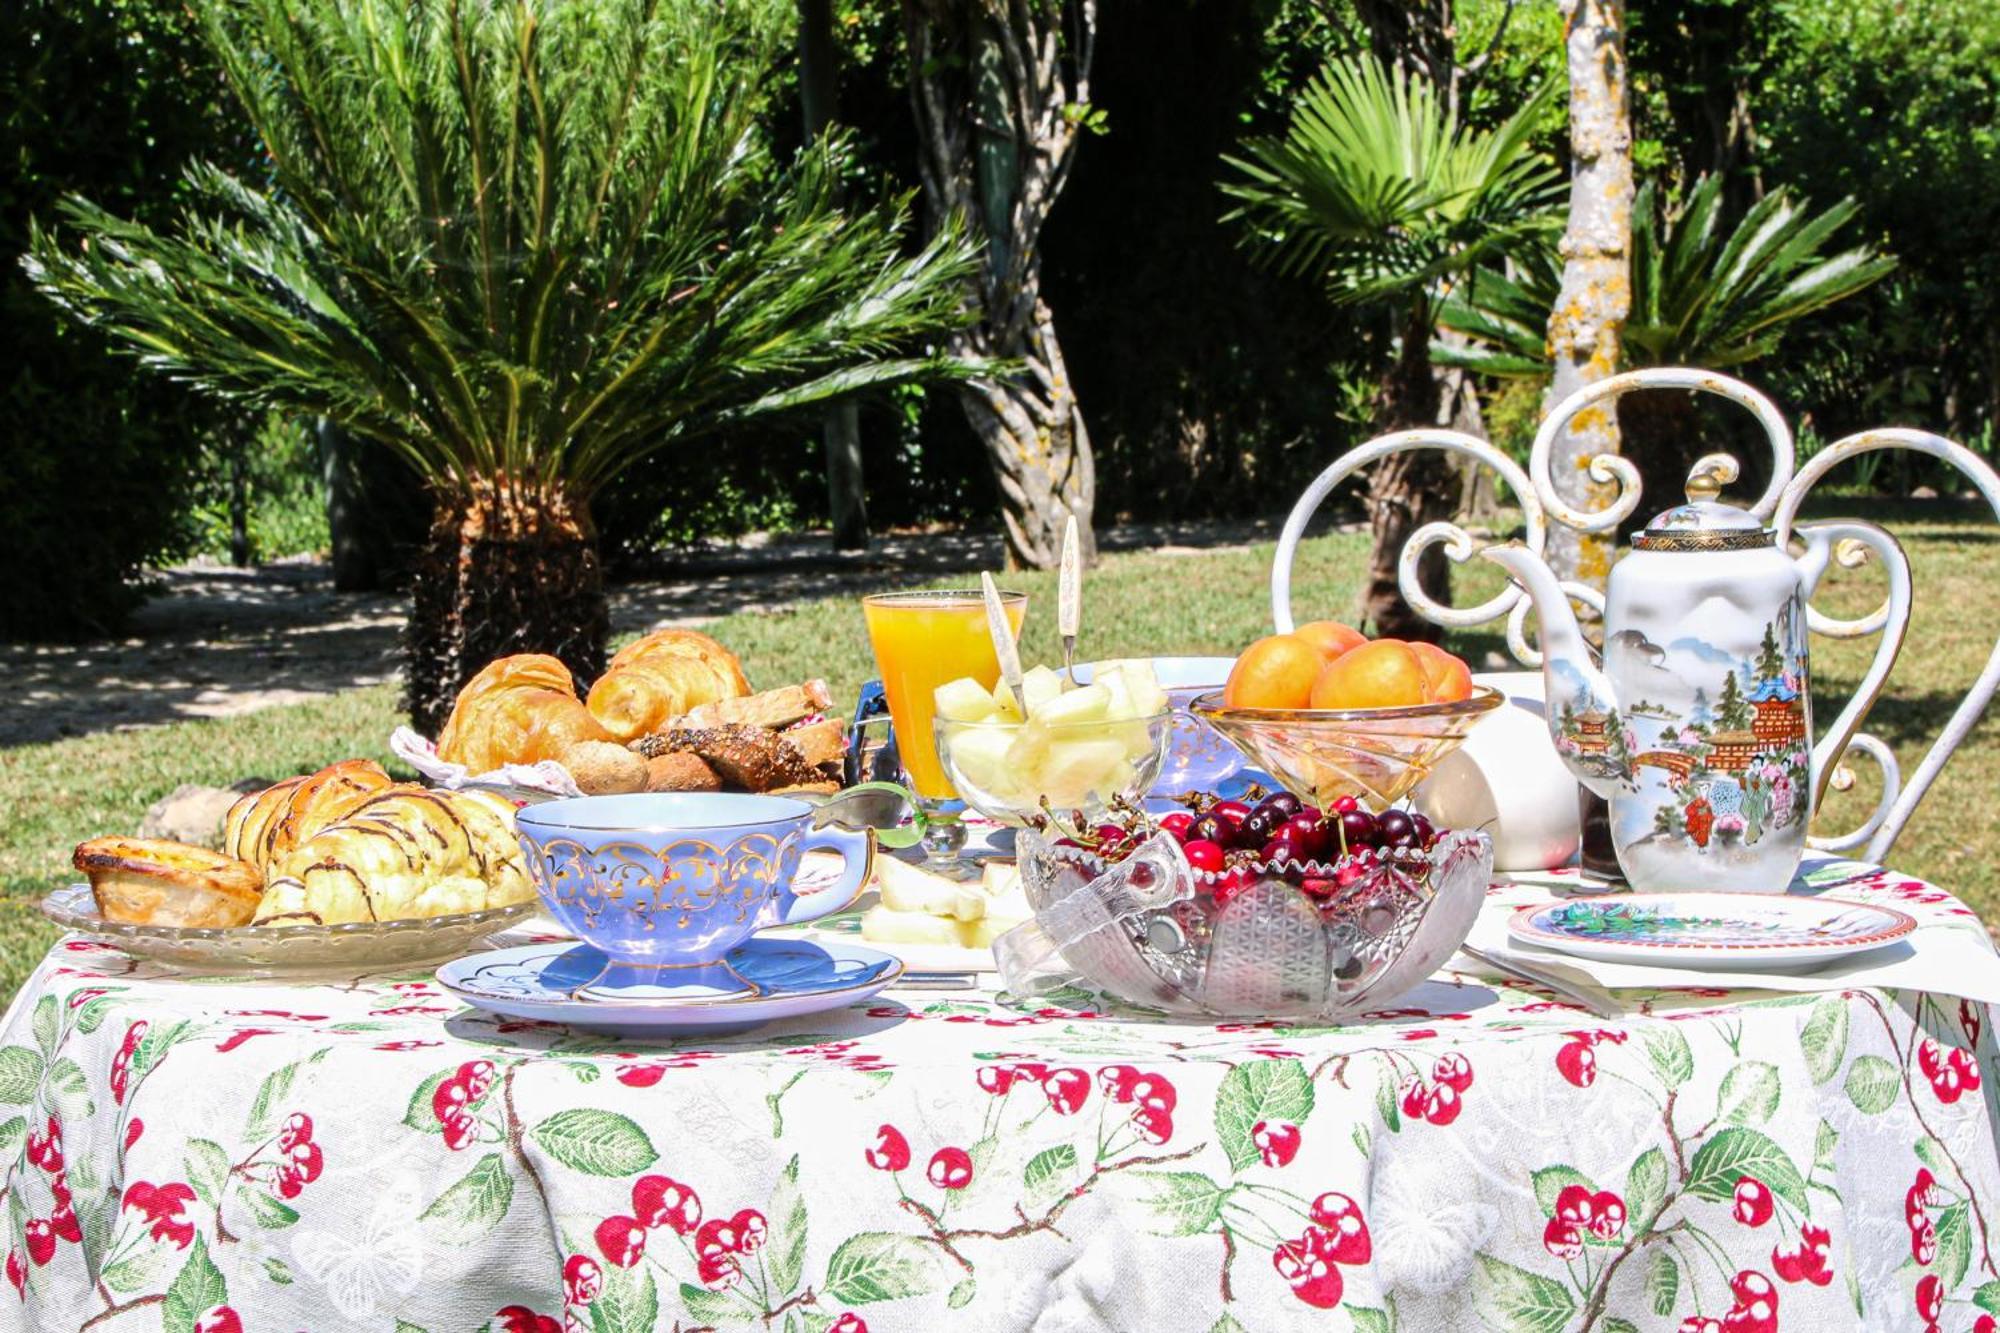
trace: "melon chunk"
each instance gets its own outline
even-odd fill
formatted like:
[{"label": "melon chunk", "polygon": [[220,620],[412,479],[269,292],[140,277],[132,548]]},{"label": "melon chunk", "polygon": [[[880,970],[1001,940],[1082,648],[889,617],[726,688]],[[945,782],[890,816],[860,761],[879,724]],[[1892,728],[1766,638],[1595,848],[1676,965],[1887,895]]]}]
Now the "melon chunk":
[{"label": "melon chunk", "polygon": [[992,695],[973,678],[965,677],[937,687],[934,692],[934,704],[937,715],[952,721],[977,722],[991,717],[1001,710]]},{"label": "melon chunk", "polygon": [[1025,673],[1022,680],[1021,703],[1027,717],[1034,718],[1041,714],[1046,707],[1061,697],[1064,692],[1064,681],[1060,675],[1046,666],[1036,666]]}]

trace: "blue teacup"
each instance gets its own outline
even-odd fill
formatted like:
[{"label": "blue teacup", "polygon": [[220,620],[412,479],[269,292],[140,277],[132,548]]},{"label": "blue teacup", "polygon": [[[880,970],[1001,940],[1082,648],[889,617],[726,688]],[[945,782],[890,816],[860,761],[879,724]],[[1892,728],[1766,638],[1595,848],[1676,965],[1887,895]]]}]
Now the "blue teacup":
[{"label": "blue teacup", "polygon": [[[846,907],[855,899],[872,868],[873,833],[812,827],[814,807],[790,798],[742,794],[659,793],[565,799],[524,807],[516,813],[517,832],[531,876],[547,909],[562,925],[606,959],[594,987],[644,986],[725,995],[760,989],[730,969],[725,956],[761,928],[809,921]],[[836,884],[803,896],[792,885],[804,851],[826,848],[842,855],[844,868]]]}]

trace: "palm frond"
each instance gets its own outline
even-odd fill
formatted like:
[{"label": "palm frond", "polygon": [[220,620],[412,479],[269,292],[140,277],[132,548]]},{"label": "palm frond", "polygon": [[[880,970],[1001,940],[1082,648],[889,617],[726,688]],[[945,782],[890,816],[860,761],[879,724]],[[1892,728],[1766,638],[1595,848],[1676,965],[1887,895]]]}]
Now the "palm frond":
[{"label": "palm frond", "polygon": [[[1893,271],[1897,261],[1865,244],[1828,255],[1827,247],[1859,210],[1847,199],[1816,213],[1783,187],[1768,193],[1730,226],[1723,213],[1721,177],[1698,179],[1678,209],[1652,181],[1639,188],[1632,212],[1632,308],[1622,335],[1625,365],[1698,365],[1727,369],[1771,353],[1793,322],[1869,287]],[[1441,308],[1440,323],[1477,343],[1473,352],[1432,344],[1439,361],[1499,376],[1530,377],[1548,373],[1544,324],[1559,290],[1560,264],[1551,248],[1518,257],[1517,273],[1482,270],[1451,293]]]},{"label": "palm frond", "polygon": [[961,297],[976,258],[953,231],[910,253],[907,199],[854,208],[840,197],[851,148],[833,137],[782,163],[769,161],[756,128],[767,74],[783,57],[784,0],[715,5],[704,0],[192,0],[201,29],[268,156],[261,180],[202,166],[189,174],[187,211],[172,228],[137,227],[83,200],[70,201],[56,230],[36,230],[26,264],[43,290],[158,369],[228,397],[331,418],[392,447],[446,487],[496,473],[585,494],[649,451],[746,418],[910,378],[954,378],[975,370],[923,352],[966,318]]}]

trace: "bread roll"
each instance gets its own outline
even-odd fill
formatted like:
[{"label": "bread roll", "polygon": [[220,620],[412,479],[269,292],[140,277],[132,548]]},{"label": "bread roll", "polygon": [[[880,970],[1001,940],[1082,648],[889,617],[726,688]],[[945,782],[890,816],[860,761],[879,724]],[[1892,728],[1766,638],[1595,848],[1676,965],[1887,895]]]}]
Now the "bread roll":
[{"label": "bread roll", "polygon": [[614,743],[593,741],[573,747],[562,755],[562,762],[582,792],[591,795],[619,794],[646,790],[648,773],[645,759]]},{"label": "bread roll", "polygon": [[612,737],[624,743],[653,731],[699,706],[749,695],[749,684],[735,655],[714,639],[694,631],[667,628],[644,636],[617,653],[588,694],[589,711]]},{"label": "bread roll", "polygon": [[645,761],[647,776],[646,790],[653,792],[713,792],[722,790],[722,779],[709,764],[698,755],[688,752],[665,753]]},{"label": "bread roll", "polygon": [[582,743],[612,739],[576,697],[570,672],[557,658],[537,653],[499,658],[480,671],[459,693],[449,720],[438,739],[438,754],[445,760],[466,765],[474,773],[488,772],[508,764],[530,764],[546,760],[561,760],[566,752]]},{"label": "bread roll", "polygon": [[503,798],[484,791],[446,791],[399,785],[378,792],[298,845],[280,864],[255,912],[258,924],[338,923],[430,917],[495,908],[531,898],[534,894],[513,829],[513,806]]},{"label": "bread roll", "polygon": [[393,785],[389,774],[372,760],[352,759],[334,763],[312,774],[289,779],[238,800],[225,814],[222,850],[226,855],[247,861],[268,876],[273,865],[304,840],[372,794]]},{"label": "bread roll", "polygon": [[255,865],[206,849],[168,841],[109,837],[89,840],[75,847],[73,864],[88,877],[100,913],[109,921],[180,927],[235,927],[249,922],[261,895],[264,880]]}]

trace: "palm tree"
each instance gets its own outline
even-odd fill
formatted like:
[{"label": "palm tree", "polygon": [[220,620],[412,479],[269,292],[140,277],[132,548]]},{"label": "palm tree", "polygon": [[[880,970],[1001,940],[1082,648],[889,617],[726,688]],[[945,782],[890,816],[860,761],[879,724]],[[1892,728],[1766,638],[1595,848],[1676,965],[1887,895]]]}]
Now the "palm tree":
[{"label": "palm tree", "polygon": [[[1774,188],[1730,226],[1723,212],[1723,178],[1700,177],[1678,209],[1650,180],[1637,192],[1632,217],[1632,312],[1622,332],[1623,369],[1667,364],[1726,369],[1760,359],[1774,351],[1796,320],[1861,292],[1893,271],[1897,261],[1864,243],[1830,254],[1829,243],[1859,210],[1851,198],[1816,213],[1784,187]],[[1456,287],[1440,312],[1440,323],[1472,340],[1471,346],[1433,344],[1438,361],[1502,378],[1538,378],[1548,375],[1547,312],[1558,298],[1561,264],[1552,247],[1514,255],[1510,271],[1484,268]],[[1684,393],[1643,393],[1622,398],[1617,411],[1628,454],[1640,468],[1646,493],[1662,504],[1675,500],[1688,468],[1705,449],[1693,397]]]},{"label": "palm tree", "polygon": [[399,453],[430,485],[435,517],[417,579],[408,644],[407,701],[419,726],[437,727],[462,681],[492,656],[511,651],[553,652],[585,680],[601,669],[607,619],[591,513],[591,497],[617,474],[649,460],[700,466],[687,444],[767,413],[827,402],[878,385],[991,370],[920,349],[955,326],[971,256],[954,233],[905,253],[908,198],[855,210],[837,203],[847,148],[832,137],[776,164],[757,134],[758,94],[779,57],[785,0],[191,0],[199,23],[268,158],[254,181],[205,165],[188,174],[189,208],[171,231],[134,224],[80,198],[64,204],[70,237],[38,229],[26,265],[46,292],[159,370],[230,399],[326,419]]},{"label": "palm tree", "polygon": [[[1559,223],[1560,172],[1529,145],[1531,130],[1554,88],[1546,86],[1492,131],[1466,127],[1427,81],[1365,57],[1333,62],[1301,95],[1283,137],[1247,140],[1242,158],[1223,159],[1236,172],[1221,188],[1239,203],[1228,216],[1246,224],[1249,237],[1281,271],[1318,278],[1336,302],[1373,304],[1393,313],[1398,335],[1394,356],[1379,378],[1372,414],[1377,431],[1436,425],[1440,405],[1430,343],[1439,303],[1457,277],[1488,261],[1534,246]],[[1459,498],[1455,475],[1441,455],[1401,454],[1378,465],[1370,482],[1374,548],[1366,604],[1379,633],[1436,639],[1439,631],[1410,612],[1396,588],[1396,560],[1407,537],[1419,524],[1450,516]],[[1441,599],[1447,592],[1443,554],[1433,547],[1422,571],[1425,589]]]}]

